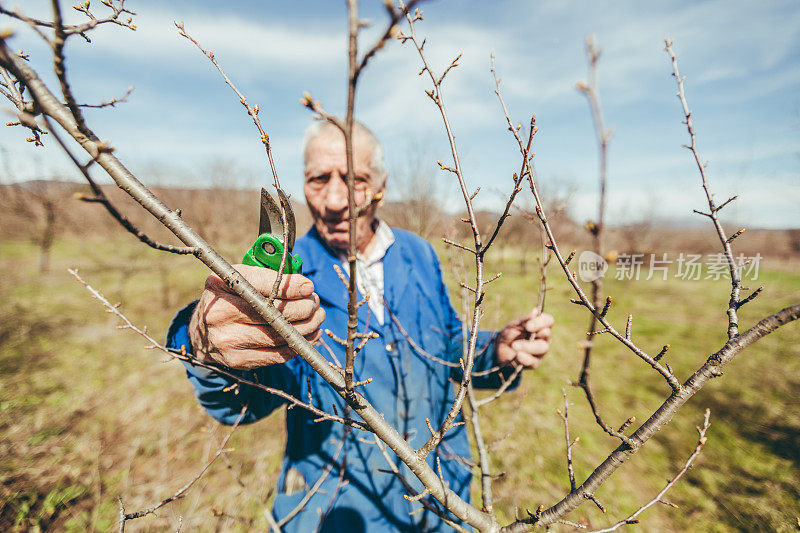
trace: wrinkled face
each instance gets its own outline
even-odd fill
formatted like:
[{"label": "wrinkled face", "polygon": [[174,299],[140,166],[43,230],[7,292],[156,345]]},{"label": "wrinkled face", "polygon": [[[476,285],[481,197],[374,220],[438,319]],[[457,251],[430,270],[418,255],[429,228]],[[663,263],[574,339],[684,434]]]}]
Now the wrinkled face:
[{"label": "wrinkled face", "polygon": [[[348,191],[346,182],[347,168],[344,137],[338,130],[328,130],[312,139],[307,147],[304,176],[304,193],[316,228],[329,247],[338,252],[346,252],[349,244],[349,228]],[[371,163],[373,149],[371,141],[363,134],[356,131],[354,137],[355,200],[357,206],[364,203],[370,190],[373,194],[383,191],[385,178],[373,170]],[[360,252],[364,252],[374,233],[372,225],[375,219],[378,204],[372,205],[359,216],[356,223],[357,247]]]}]

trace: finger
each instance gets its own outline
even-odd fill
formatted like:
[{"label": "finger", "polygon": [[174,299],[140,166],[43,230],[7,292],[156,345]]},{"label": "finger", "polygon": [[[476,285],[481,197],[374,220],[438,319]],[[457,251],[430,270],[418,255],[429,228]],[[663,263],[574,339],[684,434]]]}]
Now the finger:
[{"label": "finger", "polygon": [[317,346],[318,342],[322,336],[323,333],[321,329],[318,329],[317,331],[309,335],[305,336],[305,338],[312,344]]},{"label": "finger", "polygon": [[538,307],[534,307],[529,313],[523,320],[531,319],[536,317],[540,315],[541,313]]},{"label": "finger", "polygon": [[[243,326],[253,328],[254,337],[250,340],[255,343],[258,348],[258,343],[267,342],[274,346],[280,346],[286,344],[286,341],[279,335],[271,327],[262,325],[245,325]],[[292,325],[299,333],[305,337],[316,334],[324,320],[326,315],[324,309],[318,309],[312,316],[304,320],[293,322]],[[241,347],[250,347],[253,345],[245,345]]]},{"label": "finger", "polygon": [[[286,341],[270,326],[262,324],[234,323],[209,331],[209,340],[219,351],[224,353],[228,350],[241,350],[256,349],[286,345]],[[315,334],[326,317],[324,309],[318,309],[315,313],[307,319],[291,323],[293,327],[303,336]]]},{"label": "finger", "polygon": [[527,318],[523,318],[508,323],[500,332],[498,339],[500,341],[510,342],[514,339],[521,337],[525,333],[524,325]]},{"label": "finger", "polygon": [[548,341],[540,339],[525,340],[521,339],[513,342],[511,346],[517,353],[524,353],[540,357],[544,355],[548,352],[550,345]]},{"label": "finger", "polygon": [[553,316],[547,313],[542,313],[542,314],[528,319],[525,323],[525,328],[528,332],[535,333],[542,329],[548,328],[552,328],[554,324],[554,320]]},{"label": "finger", "polygon": [[511,347],[508,343],[498,343],[496,349],[496,359],[498,363],[502,366],[513,362],[516,357],[516,353]]},{"label": "finger", "polygon": [[[232,266],[255,288],[263,295],[268,296],[271,292],[278,273],[270,269],[239,264]],[[277,297],[281,299],[297,299],[309,296],[314,292],[313,282],[300,274],[284,274],[281,279]],[[232,293],[232,289],[218,276],[212,275],[206,279],[206,289],[219,293]]]},{"label": "finger", "polygon": [[[205,299],[209,302],[205,305],[204,313],[205,321],[211,324],[220,326],[235,322],[258,324],[265,324],[266,320],[259,315],[246,301],[233,294],[224,293],[216,297],[212,297]],[[291,322],[307,319],[313,315],[319,307],[319,299],[316,293],[304,298],[295,300],[288,300],[276,299],[274,303],[275,307]]]},{"label": "finger", "polygon": [[551,328],[545,328],[540,330],[535,333],[535,338],[544,340],[550,342],[551,338],[552,332]]},{"label": "finger", "polygon": [[534,369],[539,367],[542,361],[542,358],[527,353],[519,352],[514,360],[525,368]]},{"label": "finger", "polygon": [[[273,364],[283,363],[292,359],[298,355],[294,349],[286,345],[266,348],[255,348],[236,350],[231,350],[226,353],[224,364],[232,368],[243,369],[252,369]],[[322,337],[322,332],[318,330],[304,338],[312,344],[314,344]]]}]

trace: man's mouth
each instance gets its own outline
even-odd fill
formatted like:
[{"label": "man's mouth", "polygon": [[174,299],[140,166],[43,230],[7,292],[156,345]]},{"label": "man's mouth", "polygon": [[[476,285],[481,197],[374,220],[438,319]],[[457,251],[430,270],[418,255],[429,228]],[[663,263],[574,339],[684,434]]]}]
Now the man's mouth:
[{"label": "man's mouth", "polygon": [[349,221],[346,219],[343,220],[337,219],[335,220],[324,220],[325,225],[327,226],[329,230],[335,232],[348,231],[349,227]]}]

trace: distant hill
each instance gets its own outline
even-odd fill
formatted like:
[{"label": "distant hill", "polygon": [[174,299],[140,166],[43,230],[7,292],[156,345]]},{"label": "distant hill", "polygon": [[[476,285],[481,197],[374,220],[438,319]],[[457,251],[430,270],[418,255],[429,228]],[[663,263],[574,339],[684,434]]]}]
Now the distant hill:
[{"label": "distant hill", "polygon": [[[75,193],[92,194],[87,185],[75,182],[51,180],[33,180],[25,182],[0,185],[0,236],[7,238],[37,238],[45,219],[44,204],[54,204],[59,234],[84,235],[121,235],[125,233],[100,204],[81,202]],[[152,187],[153,192],[172,208],[181,210],[182,217],[206,239],[218,245],[242,247],[249,244],[258,228],[258,191],[220,188]],[[719,252],[719,243],[711,225],[701,220],[677,219],[664,221],[650,221],[607,228],[605,233],[606,249],[621,252],[654,253],[671,251],[701,253]],[[410,230],[436,242],[445,234],[469,244],[472,238],[469,226],[460,220],[465,214],[449,214],[429,201],[385,202],[379,215],[391,225]],[[736,241],[736,253],[787,256],[800,256],[800,230],[750,229]],[[175,243],[175,238],[126,194],[113,185],[102,185],[103,191],[138,227],[159,240]],[[514,208],[498,236],[497,247],[527,247],[538,250],[540,243],[538,223],[533,223],[522,213]],[[590,246],[588,233],[582,226],[563,214],[550,219],[557,239],[564,248],[586,249]],[[299,236],[311,226],[310,214],[304,203],[292,200]],[[486,239],[496,224],[499,213],[482,210],[476,212],[479,228]]]}]

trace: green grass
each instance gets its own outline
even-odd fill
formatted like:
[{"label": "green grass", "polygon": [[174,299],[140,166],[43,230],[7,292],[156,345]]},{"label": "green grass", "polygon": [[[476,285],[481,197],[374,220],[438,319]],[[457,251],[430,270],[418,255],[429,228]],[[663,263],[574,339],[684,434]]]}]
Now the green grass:
[{"label": "green grass", "polygon": [[[685,461],[693,449],[705,407],[713,411],[709,441],[696,465],[666,497],[681,509],[657,506],[643,517],[647,530],[678,531],[796,531],[799,495],[800,432],[798,324],[792,324],[752,346],[724,370],[725,374],[696,395],[660,433],[596,493],[608,512],[604,515],[588,502],[571,517],[598,527],[629,514],[656,494]],[[552,351],[539,371],[526,373],[522,387],[487,417],[491,440],[513,432],[495,455],[495,470],[507,474],[495,485],[501,513],[512,519],[515,504],[532,509],[561,498],[568,488],[562,423],[555,410],[563,407],[561,388],[566,387],[570,402],[571,435],[581,437],[573,452],[579,483],[618,443],[597,428],[581,391],[566,384],[578,377],[582,356],[577,346],[589,323],[585,310],[567,301],[573,296],[555,264],[548,273],[553,287],[548,294],[547,309],[558,318]],[[627,281],[613,280],[613,268],[605,282],[605,292],[615,299],[608,317],[622,331],[629,313],[634,314],[633,339],[649,353],[657,353],[664,344],[671,344],[665,359],[684,380],[725,342],[727,318],[724,312],[730,292],[728,280],[686,281],[680,279]],[[597,338],[591,378],[604,417],[614,427],[632,415],[643,422],[670,392],[663,380],[626,349],[606,335]],[[800,275],[766,260],[757,284],[767,286],[763,294],[740,312],[740,322],[744,328],[783,307],[800,301]],[[513,267],[492,290],[501,297],[500,324],[535,303],[512,300],[514,294],[531,294],[533,282],[513,274]],[[479,498],[479,490],[474,486],[473,497]]]},{"label": "green grass", "polygon": [[[117,323],[65,270],[77,266],[83,278],[121,306],[130,319],[161,339],[174,310],[198,295],[207,271],[193,259],[156,253],[127,238],[119,241],[60,239],[54,248],[51,272],[39,275],[37,250],[27,242],[0,241],[0,470],[0,530],[108,530],[114,527],[120,495],[129,511],[158,503],[194,476],[225,433],[198,408],[179,363],[162,363],[162,354],[144,349],[144,341],[130,332],[116,330]],[[712,409],[710,438],[696,465],[666,497],[680,509],[659,505],[644,513],[641,526],[647,531],[795,531],[800,507],[800,356],[798,324],[788,325],[745,351],[695,398],[596,494],[608,512],[604,515],[588,501],[569,518],[602,527],[626,515],[654,496],[693,451],[704,408]],[[618,444],[598,429],[579,390],[568,385],[578,374],[582,358],[578,345],[589,321],[585,311],[570,303],[571,291],[553,265],[546,309],[557,317],[552,350],[540,370],[526,373],[519,389],[495,402],[482,419],[487,440],[494,442],[493,471],[506,474],[495,482],[496,509],[510,521],[518,504],[520,513],[557,502],[568,490],[562,422],[555,410],[563,407],[562,387],[569,395],[571,434],[581,437],[573,452],[579,482]],[[129,530],[174,530],[181,515],[187,530],[264,528],[261,512],[268,505],[284,447],[282,412],[267,420],[241,429],[233,436],[228,463],[221,459],[183,499],[129,525]],[[651,354],[667,343],[672,347],[664,359],[684,379],[725,342],[727,281],[620,281],[607,277],[605,289],[615,300],[608,317],[622,329],[629,312],[634,315],[633,339]],[[603,415],[615,427],[631,416],[644,421],[669,393],[662,379],[624,348],[601,335],[594,350],[593,379]],[[527,312],[536,302],[539,281],[533,267],[524,276],[515,262],[488,265],[488,272],[502,270],[505,274],[490,286],[483,326],[493,328]],[[743,327],[800,299],[800,275],[795,268],[766,259],[758,283],[767,286],[763,294],[740,312]],[[239,519],[212,516],[213,507]],[[451,279],[452,297],[459,297]],[[479,501],[479,487],[472,494]]]}]

